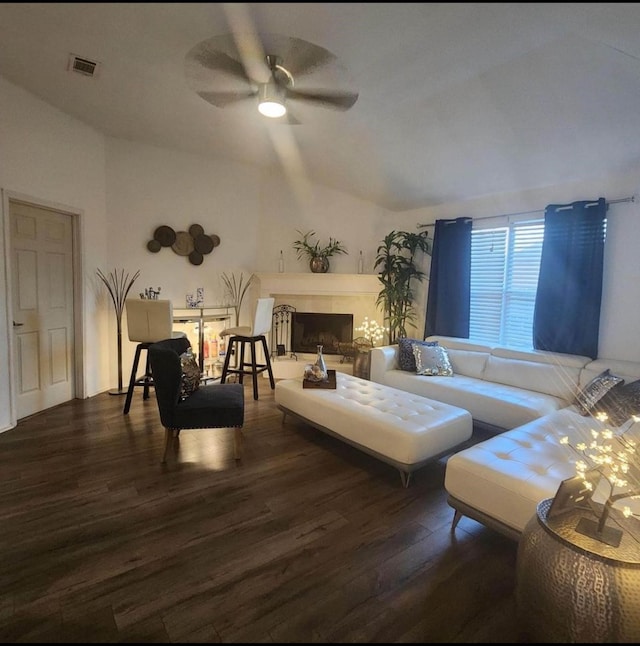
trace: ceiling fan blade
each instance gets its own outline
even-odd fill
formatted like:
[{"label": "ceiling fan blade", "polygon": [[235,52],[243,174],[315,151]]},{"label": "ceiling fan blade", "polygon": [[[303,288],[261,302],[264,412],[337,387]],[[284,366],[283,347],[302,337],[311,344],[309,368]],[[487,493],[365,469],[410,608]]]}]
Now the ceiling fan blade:
[{"label": "ceiling fan blade", "polygon": [[244,81],[250,83],[251,81],[245,70],[244,65],[227,54],[223,52],[211,49],[207,41],[193,48],[187,55],[187,65],[193,65],[200,66],[213,71],[226,73],[236,78]]},{"label": "ceiling fan blade", "polygon": [[299,91],[287,88],[286,95],[289,99],[304,101],[322,106],[339,110],[348,110],[353,106],[359,97],[358,93],[347,92],[315,91],[311,90]]},{"label": "ceiling fan blade", "polygon": [[330,63],[337,61],[336,56],[331,53],[326,49],[298,39],[291,39],[291,43],[288,51],[282,56],[286,67],[292,73],[294,77],[300,77],[315,71]]},{"label": "ceiling fan blade", "polygon": [[254,97],[256,94],[254,91],[249,90],[242,92],[227,92],[203,91],[197,92],[197,94],[211,104],[217,107],[223,107],[247,99]]}]

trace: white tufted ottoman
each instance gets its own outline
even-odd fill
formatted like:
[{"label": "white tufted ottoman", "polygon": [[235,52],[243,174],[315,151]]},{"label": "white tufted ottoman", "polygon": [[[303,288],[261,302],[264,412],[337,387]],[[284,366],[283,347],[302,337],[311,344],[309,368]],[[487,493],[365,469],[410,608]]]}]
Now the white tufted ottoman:
[{"label": "white tufted ottoman", "polygon": [[472,419],[470,413],[462,409],[343,373],[337,372],[337,389],[303,389],[302,378],[277,381],[275,391],[275,401],[284,414],[291,413],[315,427],[341,439],[399,469],[403,485],[407,488],[412,472],[428,462],[444,456],[472,436]]}]

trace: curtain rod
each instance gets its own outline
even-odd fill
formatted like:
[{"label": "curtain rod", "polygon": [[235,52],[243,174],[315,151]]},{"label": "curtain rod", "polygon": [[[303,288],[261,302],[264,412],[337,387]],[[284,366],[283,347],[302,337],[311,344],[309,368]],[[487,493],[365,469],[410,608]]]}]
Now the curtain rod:
[{"label": "curtain rod", "polygon": [[[480,220],[518,216],[536,214],[545,212],[545,209],[539,209],[535,210],[498,215],[484,216],[473,218],[471,220]],[[631,202],[635,202],[635,196],[628,197],[611,200],[606,202],[607,208],[611,204]],[[416,224],[417,228],[435,227],[435,223],[431,223],[429,224]]]}]

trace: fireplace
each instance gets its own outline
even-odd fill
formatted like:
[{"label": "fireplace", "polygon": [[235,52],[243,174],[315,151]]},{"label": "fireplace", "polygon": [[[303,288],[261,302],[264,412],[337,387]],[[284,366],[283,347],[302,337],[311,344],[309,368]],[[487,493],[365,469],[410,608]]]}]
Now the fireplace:
[{"label": "fireplace", "polygon": [[291,345],[293,353],[317,353],[317,345],[323,345],[323,354],[342,354],[338,348],[338,343],[350,343],[353,339],[353,314],[293,312],[292,317],[292,334]]}]

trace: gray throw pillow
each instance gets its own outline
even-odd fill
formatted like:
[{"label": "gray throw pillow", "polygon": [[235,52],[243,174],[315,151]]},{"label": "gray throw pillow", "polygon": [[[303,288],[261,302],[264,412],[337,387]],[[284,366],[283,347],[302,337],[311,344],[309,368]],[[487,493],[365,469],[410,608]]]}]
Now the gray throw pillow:
[{"label": "gray throw pillow", "polygon": [[398,362],[401,370],[416,373],[416,364],[413,349],[413,345],[416,344],[433,347],[438,345],[438,341],[423,341],[419,339],[415,339],[403,337],[398,340]]},{"label": "gray throw pillow", "polygon": [[611,374],[609,369],[607,369],[595,377],[577,394],[575,403],[579,409],[582,415],[589,415],[594,407],[611,389],[620,384],[624,384],[624,379],[618,376]]},{"label": "gray throw pillow", "polygon": [[180,398],[181,402],[185,400],[195,392],[199,388],[201,376],[200,367],[190,349],[180,355],[181,367],[182,372]]}]

